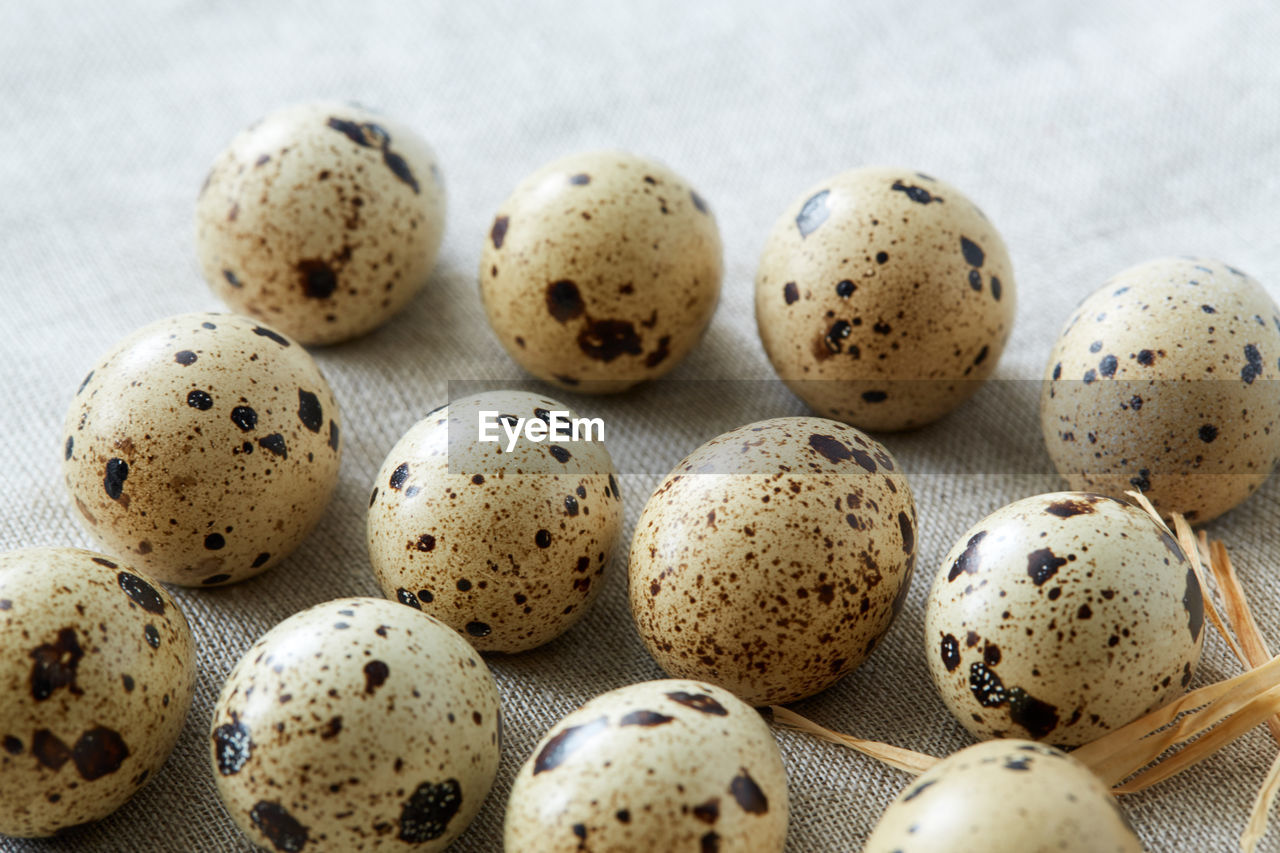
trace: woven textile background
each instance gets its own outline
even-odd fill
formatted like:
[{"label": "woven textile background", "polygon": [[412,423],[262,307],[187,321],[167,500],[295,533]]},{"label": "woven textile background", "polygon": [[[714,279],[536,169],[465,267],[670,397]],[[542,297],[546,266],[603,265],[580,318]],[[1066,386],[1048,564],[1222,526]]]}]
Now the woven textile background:
[{"label": "woven textile background", "polygon": [[[91,546],[62,488],[59,465],[63,414],[88,365],[130,330],[169,314],[220,307],[199,277],[193,251],[193,200],[211,160],[236,131],[272,108],[324,96],[366,102],[418,128],[437,150],[450,196],[446,242],[426,291],[383,328],[353,343],[313,351],[342,404],[346,442],[340,484],[322,525],[288,561],[259,578],[227,589],[176,591],[201,644],[196,699],[173,759],[134,800],[98,825],[43,843],[0,839],[0,850],[249,850],[219,803],[206,754],[211,706],[229,669],[254,638],[294,611],[341,595],[377,594],[363,540],[368,490],[385,453],[418,418],[447,399],[449,380],[522,380],[487,328],[475,282],[482,242],[495,209],[520,178],[546,161],[577,150],[618,146],[660,158],[689,179],[714,208],[724,238],[726,273],[720,305],[703,343],[669,380],[614,399],[557,395],[580,411],[604,417],[626,504],[626,537],[651,488],[680,457],[717,433],[752,420],[805,411],[772,377],[753,324],[752,279],[766,233],[787,202],[823,177],[856,165],[888,162],[925,170],[963,188],[1001,228],[1017,269],[1018,319],[994,383],[947,420],[886,441],[911,476],[921,517],[919,567],[907,605],[885,641],[861,669],[797,709],[834,728],[941,754],[969,742],[931,688],[921,643],[923,599],[940,558],[969,525],[1005,502],[1057,486],[1039,439],[1036,381],[1040,375],[1053,337],[1075,303],[1115,272],[1152,256],[1210,254],[1249,271],[1280,296],[1280,13],[1272,2],[1157,3],[1120,8],[1108,0],[830,3],[378,3],[3,3],[0,12],[0,549],[49,544]],[[573,631],[539,651],[489,659],[504,699],[508,735],[498,779],[484,808],[455,850],[498,851],[505,800],[514,774],[549,725],[601,691],[661,675],[630,626],[622,548],[598,603]],[[1152,850],[1229,851],[1277,747],[1257,730],[1200,767],[1124,804]],[[908,777],[845,750],[779,733],[791,786],[790,851],[856,851]],[[1210,529],[1228,543],[1272,645],[1280,644],[1280,482],[1276,480]],[[1221,641],[1208,643],[1197,684],[1237,672]]]}]

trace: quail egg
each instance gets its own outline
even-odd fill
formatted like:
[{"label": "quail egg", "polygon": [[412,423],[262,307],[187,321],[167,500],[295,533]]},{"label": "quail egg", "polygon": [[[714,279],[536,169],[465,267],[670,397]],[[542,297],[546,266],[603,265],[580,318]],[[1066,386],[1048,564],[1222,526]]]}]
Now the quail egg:
[{"label": "quail egg", "polygon": [[543,167],[522,181],[499,209],[486,239],[480,269],[480,290],[491,327],[511,357],[527,371],[559,386],[583,392],[615,392],[667,373],[694,348],[708,325],[717,302],[722,278],[722,247],[716,222],[706,202],[685,180],[661,164],[623,152],[607,151],[571,155]]},{"label": "quail egg", "polygon": [[289,555],[319,519],[337,482],[340,454],[339,414],[328,384],[307,351],[273,329],[238,315],[197,313],[171,317],[149,325],[122,341],[90,370],[73,399],[65,426],[63,473],[68,490],[86,527],[110,552],[121,555],[158,580],[185,585],[217,585],[239,581],[262,572]]},{"label": "quail egg", "polygon": [[1015,316],[1015,286],[1010,259],[1000,235],[982,212],[954,187],[915,171],[879,167],[849,170],[809,189],[784,212],[768,238],[756,277],[756,318],[763,345],[780,378],[818,414],[874,431],[907,429],[935,421],[964,402],[996,368]]},{"label": "quail egg", "polygon": [[887,809],[865,847],[864,853],[1095,853],[1143,853],[1143,849],[1125,815],[1103,783],[1088,768],[1057,749],[1037,743],[1014,739],[976,744],[949,756],[909,785]]},{"label": "quail egg", "polygon": [[1202,259],[1168,258],[1143,263],[1119,274],[1083,302],[1063,329],[1049,360],[1041,400],[1041,424],[1050,458],[1073,489],[1087,489],[1121,497],[1126,490],[1141,490],[1162,513],[1180,512],[1192,523],[1206,522],[1239,504],[1267,480],[1280,454],[1280,309],[1258,282],[1224,263]]},{"label": "quail egg", "polygon": [[630,555],[629,598],[637,628],[651,654],[669,674],[716,682],[752,704],[784,703],[803,698],[831,685],[863,662],[886,632],[905,599],[916,554],[916,513],[909,483],[886,448],[849,425],[820,418],[790,416],[749,424],[712,439],[683,460],[654,492],[637,522]]},{"label": "quail egg", "polygon": [[621,532],[622,503],[612,461],[603,441],[603,420],[582,418],[554,399],[519,391],[492,391],[455,400],[419,421],[393,448],[380,470],[370,500],[367,529],[370,558],[385,595],[435,616],[464,635],[481,651],[519,652],[543,644],[565,631],[581,617],[598,593]]},{"label": "quail egg", "polygon": [[1084,492],[1060,492],[1027,497],[997,510],[966,532],[945,557],[932,586],[925,612],[926,653],[935,685],[956,719],[978,738],[1023,737],[1069,747],[1086,743],[1181,695],[1193,677],[1204,638],[1204,605],[1198,578],[1176,540],[1143,510],[1109,497]]},{"label": "quail egg", "polygon": [[196,202],[197,249],[204,276],[217,295],[236,311],[259,318],[304,344],[326,344],[353,338],[379,326],[404,306],[424,285],[434,264],[444,232],[445,195],[433,151],[412,129],[396,121],[351,104],[321,102],[296,105],[273,113],[239,134],[216,160]]},{"label": "quail egg", "polygon": [[599,696],[559,721],[541,740],[515,779],[505,817],[505,849],[533,853],[588,850],[631,851],[698,851],[776,853],[783,850],[788,822],[787,782],[778,747],[761,715],[725,690],[695,681],[663,680],[630,685]]},{"label": "quail egg", "polygon": [[45,547],[0,553],[0,835],[26,837],[51,835],[60,830],[104,817],[120,806],[160,770],[175,745],[192,699],[195,675],[195,643],[181,609],[161,586],[118,559],[79,549]]},{"label": "quail egg", "polygon": [[355,598],[326,602],[293,615],[266,633],[246,652],[225,683],[212,720],[210,755],[218,790],[229,813],[250,839],[263,848],[287,851],[419,850],[440,851],[461,834],[479,809],[494,779],[499,758],[500,710],[496,685],[478,653],[446,626],[432,618],[383,599]]}]

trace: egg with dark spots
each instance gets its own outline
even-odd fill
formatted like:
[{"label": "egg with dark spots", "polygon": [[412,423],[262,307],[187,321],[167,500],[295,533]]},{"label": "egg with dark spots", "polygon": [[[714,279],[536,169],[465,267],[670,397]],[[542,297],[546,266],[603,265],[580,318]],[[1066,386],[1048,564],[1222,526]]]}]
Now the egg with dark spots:
[{"label": "egg with dark spots", "polygon": [[481,656],[446,624],[399,603],[373,598],[351,598],[326,602],[295,614],[268,631],[249,648],[228,677],[215,708],[207,739],[212,772],[223,806],[251,841],[266,850],[442,850],[461,834],[479,810],[493,782],[499,761],[500,701],[495,683]]},{"label": "egg with dark spots", "polygon": [[[191,586],[211,586],[238,582],[268,569],[289,555],[319,520],[336,485],[341,455],[338,406],[325,378],[304,347],[243,315],[197,313],[171,317],[137,330],[99,360],[82,390],[72,399],[63,430],[72,452],[61,465],[72,503],[86,529],[111,553],[124,555],[144,572],[165,582]],[[198,356],[184,364],[174,359],[178,351]]]},{"label": "egg with dark spots", "polygon": [[1012,738],[973,745],[950,755],[911,782],[888,807],[864,847],[864,853],[1014,853],[1052,850],[1061,853],[1143,853],[1143,848],[1118,801],[1090,769],[1063,752],[1043,744]]},{"label": "egg with dark spots", "polygon": [[631,684],[596,697],[562,719],[545,734],[516,776],[507,805],[504,830],[506,850],[528,853],[573,853],[584,849],[619,851],[717,851],[721,853],[779,853],[784,849],[788,820],[787,781],[779,750],[769,727],[757,711],[722,688],[698,681],[662,680]]},{"label": "egg with dark spots", "polygon": [[1164,516],[1179,511],[1193,524],[1202,524],[1233,508],[1254,493],[1270,475],[1280,454],[1280,309],[1258,281],[1221,262],[1197,258],[1166,258],[1143,263],[1118,274],[1087,298],[1069,318],[1050,355],[1040,402],[1041,429],[1050,458],[1071,487],[1122,497],[1126,490],[1140,489]]},{"label": "egg with dark spots", "polygon": [[531,374],[556,385],[586,393],[612,393],[666,374],[687,356],[700,340],[717,305],[723,272],[722,246],[715,217],[705,202],[682,177],[659,163],[617,150],[574,154],[544,166],[523,180],[502,204],[485,236],[479,273],[480,289],[490,326],[510,357]]},{"label": "egg with dark spots", "polygon": [[834,176],[804,193],[780,216],[766,243],[755,279],[755,312],[760,338],[778,376],[817,414],[875,431],[908,429],[930,423],[963,404],[994,371],[1014,322],[1016,291],[1011,261],[1000,234],[982,212],[954,187],[907,169],[860,168]]},{"label": "egg with dark spots", "polygon": [[0,553],[0,735],[0,836],[45,837],[68,828],[101,819],[122,805],[165,764],[180,734],[193,696],[196,664],[194,639],[180,607],[162,586],[132,562],[79,549],[45,547]]},{"label": "egg with dark spots", "polygon": [[753,704],[782,704],[820,692],[862,663],[887,631],[904,599],[916,557],[916,511],[908,479],[885,447],[851,426],[822,418],[790,416],[748,424],[710,440],[679,463],[652,494],[636,524],[630,552],[629,591],[631,610],[642,640],[659,664],[672,676],[702,679],[721,685]]},{"label": "egg with dark spots", "polygon": [[[389,453],[374,485],[391,485],[375,493],[368,511],[366,532],[371,562],[385,596],[404,602],[402,590],[430,590],[414,599],[421,609],[447,623],[482,651],[520,652],[544,644],[570,628],[585,614],[603,587],[606,571],[622,534],[622,499],[613,485],[614,465],[603,440],[603,420],[582,417],[554,399],[520,391],[494,391],[455,400],[430,414],[407,432]],[[491,441],[481,441],[480,418],[489,411]]]},{"label": "egg with dark spots", "polygon": [[212,290],[235,311],[263,319],[291,337],[306,344],[327,344],[349,339],[375,329],[403,307],[427,282],[443,238],[446,200],[435,153],[410,125],[346,103],[321,102],[295,105],[270,114],[235,137],[215,161],[196,206],[196,244],[201,267]]},{"label": "egg with dark spots", "polygon": [[957,720],[978,738],[1019,737],[1070,747],[1089,742],[1182,695],[1198,662],[1204,638],[1204,608],[1198,579],[1174,537],[1142,509],[1103,495],[1081,492],[1059,492],[1027,497],[997,510],[963,534],[942,562],[926,603],[924,649],[937,691]]}]

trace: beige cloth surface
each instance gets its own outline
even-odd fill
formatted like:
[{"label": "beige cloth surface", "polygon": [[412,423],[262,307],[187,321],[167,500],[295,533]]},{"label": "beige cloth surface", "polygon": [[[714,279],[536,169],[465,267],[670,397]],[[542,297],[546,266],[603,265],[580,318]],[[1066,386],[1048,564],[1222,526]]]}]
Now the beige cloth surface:
[{"label": "beige cloth surface", "polygon": [[[930,686],[921,642],[923,598],[941,556],[969,525],[1004,502],[1057,486],[1038,438],[1035,381],[1053,338],[1074,304],[1111,274],[1151,256],[1209,254],[1247,270],[1280,294],[1280,16],[1272,3],[1166,3],[1118,8],[1111,2],[684,3],[652,4],[309,3],[5,3],[0,22],[0,549],[47,544],[92,546],[62,489],[59,470],[63,413],[89,364],[130,330],[169,314],[220,307],[198,275],[192,242],[193,199],[211,160],[236,131],[267,111],[304,98],[335,97],[368,103],[418,128],[438,151],[450,197],[447,237],[430,285],[400,316],[363,340],[314,352],[343,406],[346,445],[340,484],[322,525],[284,565],[232,589],[177,591],[201,644],[196,700],[173,759],[135,799],[99,825],[45,843],[0,839],[0,850],[249,850],[219,803],[205,753],[211,706],[230,667],[256,636],[298,609],[345,594],[376,594],[363,539],[368,488],[386,452],[410,425],[449,396],[448,381],[523,379],[486,327],[474,275],[492,213],[521,176],[558,155],[594,147],[622,147],[658,157],[689,178],[715,210],[724,237],[726,270],[722,300],[704,342],[667,382],[608,400],[559,395],[580,411],[604,417],[626,504],[626,536],[656,480],[703,440],[745,422],[804,410],[772,377],[754,328],[751,281],[765,236],[785,204],[818,179],[857,164],[900,162],[961,186],[1001,228],[1017,269],[1018,321],[994,383],[947,420],[887,441],[912,478],[920,514],[920,564],[905,611],[863,668],[797,709],[827,726],[940,754],[968,743]],[[635,635],[625,603],[625,550],[615,556],[601,600],[573,631],[539,651],[490,661],[505,702],[507,742],[496,786],[457,851],[500,850],[503,807],[514,774],[545,729],[603,690],[662,675]],[[1229,851],[1277,748],[1258,730],[1204,765],[1124,804],[1151,850]],[[907,777],[852,753],[787,733],[778,735],[791,778],[790,851],[856,851]],[[1210,529],[1228,542],[1272,645],[1280,645],[1280,483],[1276,480]],[[1207,644],[1198,684],[1237,671],[1217,639]]]}]

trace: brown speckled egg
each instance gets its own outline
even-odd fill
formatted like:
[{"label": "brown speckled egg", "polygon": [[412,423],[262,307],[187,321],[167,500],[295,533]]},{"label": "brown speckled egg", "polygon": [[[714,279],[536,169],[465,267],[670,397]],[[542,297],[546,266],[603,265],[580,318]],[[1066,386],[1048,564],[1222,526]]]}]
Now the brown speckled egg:
[{"label": "brown speckled egg", "polygon": [[499,209],[486,238],[479,276],[484,306],[496,336],[514,360],[536,377],[582,392],[614,392],[667,373],[694,348],[708,325],[717,302],[722,276],[722,247],[716,222],[707,204],[689,184],[665,166],[624,152],[606,151],[571,155],[543,167],[522,181]]},{"label": "brown speckled egg", "polygon": [[909,482],[885,447],[846,424],[813,417],[788,417],[757,422],[729,431],[698,448],[677,466],[651,496],[636,525],[629,563],[629,600],[639,633],[656,661],[673,676],[701,678],[723,686],[753,704],[786,703],[824,690],[860,664],[884,635],[905,599],[916,554],[916,513]]},{"label": "brown speckled egg", "polygon": [[1041,399],[1041,424],[1049,456],[1073,489],[1086,489],[1121,497],[1126,490],[1141,490],[1162,513],[1181,512],[1191,523],[1203,523],[1231,509],[1257,490],[1270,474],[1280,454],[1280,309],[1258,282],[1231,266],[1205,259],[1170,258],[1146,262],[1120,273],[1083,302],[1064,328],[1049,359]]},{"label": "brown speckled egg", "polygon": [[756,318],[763,345],[780,378],[818,414],[871,430],[897,430],[923,425],[942,417],[965,401],[995,369],[1016,315],[1013,269],[1001,236],[980,210],[954,187],[909,169],[863,168],[841,173],[807,191],[779,218],[766,244],[756,278]]},{"label": "brown speckled egg", "polygon": [[266,633],[247,651],[225,683],[212,720],[210,756],[219,792],[227,811],[256,845],[279,851],[313,851],[442,850],[464,830],[480,808],[495,776],[500,750],[500,706],[496,685],[478,653],[446,626],[432,618],[383,599],[353,598],[327,602],[293,615]]},{"label": "brown speckled egg", "polygon": [[978,738],[1023,737],[1069,747],[1087,743],[1184,693],[1199,661],[1204,632],[1204,608],[1197,577],[1175,539],[1142,510],[1106,496],[1080,492],[1059,492],[1024,498],[995,511],[964,534],[943,561],[930,593],[925,614],[926,654],[936,687],[956,719]]},{"label": "brown speckled egg", "polygon": [[194,637],[180,608],[163,588],[117,559],[74,548],[33,548],[0,554],[0,835],[25,837],[50,835],[62,829],[102,818],[119,807],[160,770],[176,743],[192,699],[195,675]]},{"label": "brown speckled egg", "polygon": [[403,124],[351,104],[322,102],[302,104],[277,111],[240,133],[216,160],[199,196],[196,209],[196,242],[201,269],[214,292],[236,311],[258,317],[304,344],[324,344],[350,339],[379,326],[409,301],[424,285],[435,262],[444,231],[445,195],[434,153],[416,133]]},{"label": "brown speckled egg", "polygon": [[[419,421],[392,449],[378,474],[370,500],[367,535],[371,561],[385,595],[435,616],[466,636],[478,650],[519,652],[548,642],[575,624],[598,594],[621,531],[622,503],[611,458],[603,442],[580,429],[578,441],[533,441],[518,424],[537,422],[541,430],[579,417],[554,399],[519,391],[494,391],[455,400]],[[504,429],[495,430],[500,442],[479,441],[479,416],[486,410],[520,434],[513,447]]]},{"label": "brown speckled egg", "polygon": [[910,784],[885,812],[864,849],[864,853],[1023,853],[1037,851],[1064,853],[1143,853],[1143,848],[1118,803],[1102,782],[1086,767],[1057,749],[1019,739],[975,744],[948,757]]},{"label": "brown speckled egg", "polygon": [[505,818],[505,849],[525,853],[547,853],[589,850],[643,853],[651,851],[696,851],[776,853],[783,850],[788,822],[787,782],[776,741],[760,714],[725,690],[695,681],[663,680],[634,684],[600,695],[556,724],[535,748],[514,782]]},{"label": "brown speckled egg", "polygon": [[87,528],[111,553],[121,554],[149,574],[165,582],[187,585],[217,585],[244,580],[286,558],[320,518],[337,480],[340,455],[339,411],[328,385],[311,356],[300,346],[272,329],[238,315],[199,313],[170,317],[145,327],[121,342],[88,373],[72,401],[64,429],[64,481]]}]

